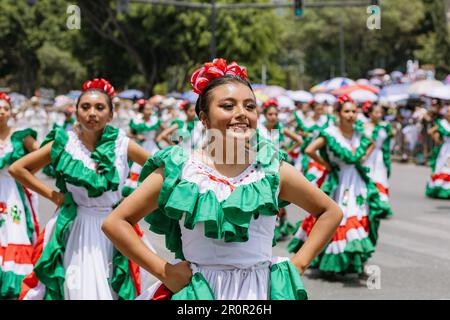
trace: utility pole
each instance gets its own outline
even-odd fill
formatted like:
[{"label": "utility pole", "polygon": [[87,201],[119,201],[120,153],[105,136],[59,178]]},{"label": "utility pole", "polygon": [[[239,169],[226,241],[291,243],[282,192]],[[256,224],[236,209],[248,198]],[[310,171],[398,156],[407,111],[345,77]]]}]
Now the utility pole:
[{"label": "utility pole", "polygon": [[339,18],[340,30],[339,43],[340,41],[340,72],[342,77],[346,77],[345,62],[345,51],[344,40],[344,36],[343,19],[341,18]]},{"label": "utility pole", "polygon": [[211,56],[211,60],[212,60],[216,57],[217,53],[216,46],[216,24],[217,12],[217,8],[215,0],[211,0],[211,18],[210,16],[211,33],[212,37],[210,45]]}]

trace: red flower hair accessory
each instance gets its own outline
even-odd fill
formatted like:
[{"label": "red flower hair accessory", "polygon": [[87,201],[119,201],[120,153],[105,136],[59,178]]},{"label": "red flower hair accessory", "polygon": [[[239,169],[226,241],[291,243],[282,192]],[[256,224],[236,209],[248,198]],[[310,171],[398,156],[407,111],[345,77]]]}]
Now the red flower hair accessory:
[{"label": "red flower hair accessory", "polygon": [[188,100],[185,100],[181,101],[178,107],[180,108],[178,109],[184,111],[189,104],[189,101]]},{"label": "red flower hair accessory", "polygon": [[2,92],[0,92],[0,100],[4,100],[10,104],[11,104],[11,99],[6,93]]},{"label": "red flower hair accessory", "polygon": [[245,67],[240,67],[237,63],[233,61],[232,63],[227,65],[226,59],[218,58],[213,60],[213,62],[208,62],[194,72],[191,77],[191,83],[194,93],[201,94],[203,90],[210,81],[217,78],[227,75],[233,75],[238,76],[245,80],[248,79],[246,69]]},{"label": "red flower hair accessory", "polygon": [[365,101],[362,106],[362,111],[365,113],[369,112],[370,109],[373,104],[371,101]]},{"label": "red flower hair accessory", "polygon": [[105,79],[101,78],[96,78],[92,80],[88,80],[83,84],[82,89],[83,92],[88,90],[91,89],[99,89],[103,91],[112,98],[115,94],[115,91],[113,86]]},{"label": "red flower hair accessory", "polygon": [[273,106],[277,108],[278,108],[279,105],[276,99],[272,98],[263,103],[263,109],[267,109],[268,107]]},{"label": "red flower hair accessory", "polygon": [[354,100],[348,95],[342,95],[338,97],[338,104],[342,105],[343,104],[347,102],[354,103]]},{"label": "red flower hair accessory", "polygon": [[139,106],[144,106],[145,105],[147,101],[144,99],[141,99],[137,100],[138,107]]}]

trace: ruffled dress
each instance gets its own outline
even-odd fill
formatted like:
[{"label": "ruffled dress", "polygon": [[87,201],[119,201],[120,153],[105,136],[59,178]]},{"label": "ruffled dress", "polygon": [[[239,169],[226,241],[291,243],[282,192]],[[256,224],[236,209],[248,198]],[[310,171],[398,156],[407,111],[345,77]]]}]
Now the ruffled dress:
[{"label": "ruffled dress", "polygon": [[[381,201],[387,204],[389,203],[389,179],[391,167],[390,154],[391,138],[393,137],[391,125],[385,122],[382,122],[370,128],[365,127],[365,134],[371,137],[374,142],[375,140],[375,148],[364,163],[364,166],[370,169],[368,174],[374,183],[379,192]],[[387,216],[392,216],[392,212],[390,210]]]},{"label": "ruffled dress", "polygon": [[189,260],[193,275],[191,282],[177,294],[172,293],[159,281],[141,296],[140,299],[181,299],[196,300],[215,299],[219,300],[252,299],[264,300],[269,299],[306,299],[307,295],[298,271],[287,258],[273,257],[274,231],[278,207],[284,205],[278,200],[279,186],[279,163],[286,159],[286,154],[274,148],[270,142],[260,140],[257,159],[244,172],[233,178],[224,176],[198,159],[195,153],[188,155],[184,149],[178,146],[173,146],[159,152],[148,160],[141,174],[140,181],[144,180],[148,175],[159,167],[164,166],[164,181],[158,200],[158,209],[150,213],[145,219],[150,225],[150,230],[156,233],[165,235],[166,248],[175,253],[175,258]]},{"label": "ruffled dress", "polygon": [[[339,205],[343,212],[344,216],[338,228],[331,241],[320,255],[312,262],[311,266],[325,272],[340,273],[354,272],[363,273],[363,265],[369,258],[374,251],[378,235],[380,216],[388,214],[390,207],[381,202],[378,190],[368,174],[368,170],[360,162],[371,142],[360,130],[356,130],[351,140],[345,138],[336,126],[331,126],[321,131],[321,136],[325,138],[327,144],[320,151],[323,158],[331,164],[332,170],[320,188]],[[297,252],[306,240],[315,222],[315,218],[309,214],[302,223],[288,247],[288,252]]]},{"label": "ruffled dress", "polygon": [[[145,139],[142,143],[139,142],[143,148],[152,154],[156,153],[160,149],[156,142],[155,143],[156,134],[161,125],[161,121],[157,118],[159,117],[152,115],[148,121],[144,121],[141,115],[138,118],[131,120],[129,126],[132,132],[139,134],[144,135]],[[127,196],[136,188],[139,175],[142,169],[142,166],[136,163],[132,163],[131,166],[129,175],[122,190],[122,195]]]},{"label": "ruffled dress", "polygon": [[38,211],[38,200],[36,195],[18,183],[14,178],[9,175],[8,170],[8,166],[28,153],[24,147],[23,141],[28,135],[36,139],[37,134],[34,130],[26,129],[25,130],[15,131],[7,142],[0,145],[0,299],[11,298],[16,298],[19,296],[22,279],[33,270],[32,258],[33,246],[36,241],[39,232]]},{"label": "ruffled dress", "polygon": [[[54,123],[53,128],[53,129],[60,128],[64,130],[65,131],[69,131],[73,130],[75,123],[76,122],[74,118],[69,119],[71,120],[64,120],[63,122],[59,123]],[[47,175],[48,177],[55,178],[55,174],[54,169],[51,164],[49,164],[42,169],[43,173]]]},{"label": "ruffled dress", "polygon": [[197,119],[188,122],[177,119],[171,122],[170,126],[177,124],[178,128],[175,133],[173,137],[178,146],[180,146],[188,152],[191,152],[197,148],[201,146],[205,138],[203,131],[204,127],[202,123]]},{"label": "ruffled dress", "polygon": [[450,199],[450,125],[448,121],[444,119],[439,119],[437,123],[438,127],[438,131],[443,143],[434,148],[429,161],[432,171],[431,177],[430,177],[426,187],[426,195],[433,198]]},{"label": "ruffled dress", "polygon": [[[93,153],[88,150],[73,131],[68,133],[60,129],[51,131],[44,142],[53,141],[51,152],[52,165],[55,169],[57,188],[65,194],[65,200],[48,222],[40,234],[33,253],[34,270],[23,280],[20,299],[83,300],[134,299],[149,282],[149,274],[121,254],[101,230],[102,222],[121,198],[120,189],[128,174],[127,152],[129,140],[121,130],[107,125]],[[136,225],[135,231],[142,237],[142,233]]]},{"label": "ruffled dress", "polygon": [[320,188],[327,174],[326,168],[322,165],[318,163],[304,154],[305,150],[310,143],[319,137],[321,131],[329,126],[334,124],[330,116],[325,115],[321,115],[317,122],[311,117],[304,119],[301,123],[299,122],[300,127],[303,132],[311,134],[310,136],[304,138],[303,144],[302,144],[300,152],[303,155],[300,159],[300,164],[296,163],[296,167],[300,169],[308,180]]},{"label": "ruffled dress", "polygon": [[[283,143],[285,142],[285,137],[283,131],[284,126],[279,122],[278,122],[273,130],[269,131],[265,125],[264,121],[258,125],[257,134],[262,137],[272,142],[277,148],[281,148]],[[275,239],[278,241],[284,238],[293,234],[296,230],[295,226],[290,223],[287,219],[287,213],[285,208],[280,208],[276,223],[275,234]]]}]

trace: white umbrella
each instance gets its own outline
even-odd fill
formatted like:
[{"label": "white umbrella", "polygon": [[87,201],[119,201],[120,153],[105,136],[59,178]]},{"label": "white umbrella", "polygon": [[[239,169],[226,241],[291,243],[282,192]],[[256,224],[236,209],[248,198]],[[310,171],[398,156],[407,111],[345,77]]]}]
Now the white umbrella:
[{"label": "white umbrella", "polygon": [[412,83],[408,90],[408,93],[413,94],[422,95],[426,95],[434,88],[435,88],[443,86],[445,85],[440,81],[429,79],[425,80],[423,80]]},{"label": "white umbrella", "polygon": [[433,88],[427,93],[426,92],[426,96],[433,98],[435,98],[445,100],[450,100],[450,85],[443,85],[445,86],[441,86]]},{"label": "white umbrella", "polygon": [[280,96],[276,99],[280,108],[285,108],[291,110],[295,110],[296,108],[293,100],[287,96],[283,96],[285,95],[281,96]]},{"label": "white umbrella", "polygon": [[314,101],[316,101],[318,103],[323,103],[327,102],[329,104],[333,104],[337,101],[336,97],[330,94],[322,93],[318,93],[314,95]]},{"label": "white umbrella", "polygon": [[360,103],[367,101],[371,101],[373,102],[378,100],[378,96],[375,94],[369,91],[365,90],[356,90],[352,92],[349,95],[355,102]]},{"label": "white umbrella", "polygon": [[302,90],[297,90],[299,91],[287,91],[287,96],[294,101],[298,101],[300,102],[307,103],[313,99],[313,95],[310,93],[306,91]]}]

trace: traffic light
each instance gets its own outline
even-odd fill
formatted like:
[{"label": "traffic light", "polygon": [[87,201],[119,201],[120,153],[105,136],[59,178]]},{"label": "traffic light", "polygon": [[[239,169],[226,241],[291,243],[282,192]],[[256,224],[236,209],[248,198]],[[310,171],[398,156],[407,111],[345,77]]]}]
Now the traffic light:
[{"label": "traffic light", "polygon": [[299,16],[303,15],[304,1],[305,0],[294,0],[294,12],[295,16]]},{"label": "traffic light", "polygon": [[129,0],[117,0],[117,9],[118,13],[124,14],[128,14],[129,12]]}]

